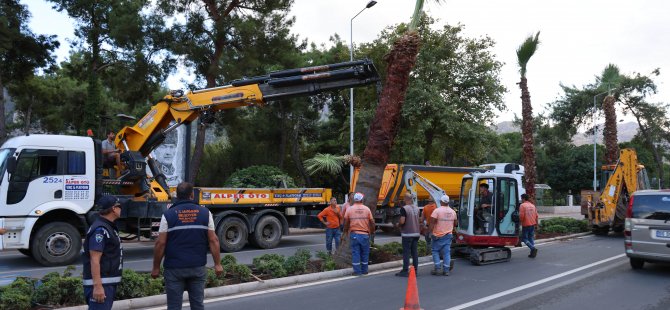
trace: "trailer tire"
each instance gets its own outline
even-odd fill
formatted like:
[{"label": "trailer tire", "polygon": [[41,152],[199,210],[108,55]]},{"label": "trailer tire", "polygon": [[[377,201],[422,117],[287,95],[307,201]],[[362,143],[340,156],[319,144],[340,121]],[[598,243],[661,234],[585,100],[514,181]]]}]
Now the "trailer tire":
[{"label": "trailer tire", "polygon": [[281,239],[282,235],[282,225],[279,219],[274,216],[270,215],[265,215],[259,219],[256,225],[253,235],[253,243],[260,248],[265,249],[275,248],[279,243]]},{"label": "trailer tire", "polygon": [[235,217],[226,217],[219,225],[217,229],[217,235],[219,239],[221,250],[225,252],[236,252],[242,249],[246,245],[248,236],[248,228],[245,222],[239,218]]},{"label": "trailer tire", "polygon": [[79,258],[82,245],[82,238],[80,233],[72,224],[64,222],[54,222],[45,225],[39,229],[31,243],[31,247],[32,257],[40,264],[47,267],[56,266],[69,265],[75,263]]}]

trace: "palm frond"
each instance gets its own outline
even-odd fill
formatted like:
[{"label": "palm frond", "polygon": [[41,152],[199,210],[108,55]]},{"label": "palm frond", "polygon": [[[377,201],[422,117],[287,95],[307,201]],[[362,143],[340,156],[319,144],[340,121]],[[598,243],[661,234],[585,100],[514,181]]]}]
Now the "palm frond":
[{"label": "palm frond", "polygon": [[621,81],[621,75],[618,66],[613,64],[609,64],[603,71],[600,77],[597,78],[598,83],[600,84],[600,89],[603,91],[618,87]]},{"label": "palm frond", "polygon": [[526,68],[527,64],[530,59],[535,53],[540,42],[539,37],[540,32],[538,31],[534,36],[530,35],[519,47],[516,52],[517,53],[518,63],[520,67],[520,72],[522,77],[526,77]]},{"label": "palm frond", "polygon": [[[425,0],[417,0],[415,6],[415,7],[410,23],[408,30],[409,31],[417,31],[422,15],[425,2]],[[440,0],[432,0],[432,1],[438,4],[440,4],[444,1]]]},{"label": "palm frond", "polygon": [[345,163],[343,156],[334,155],[330,154],[320,154],[320,153],[311,158],[304,161],[304,165],[307,171],[310,175],[314,175],[318,173],[325,173],[333,175],[340,174]]}]

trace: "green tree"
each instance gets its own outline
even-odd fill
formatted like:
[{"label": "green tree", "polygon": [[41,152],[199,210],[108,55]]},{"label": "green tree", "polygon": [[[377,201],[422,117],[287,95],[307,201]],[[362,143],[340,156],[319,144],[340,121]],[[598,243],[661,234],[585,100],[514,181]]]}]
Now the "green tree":
[{"label": "green tree", "polygon": [[[272,59],[274,47],[270,45],[268,49],[263,49],[254,44],[270,44],[275,39],[285,38],[288,34],[288,30],[276,31],[282,28],[288,29],[294,20],[286,17],[293,0],[262,0],[246,1],[234,0],[216,1],[180,0],[176,1],[160,0],[158,4],[159,10],[169,16],[185,15],[186,19],[183,23],[176,21],[171,30],[175,44],[171,44],[169,48],[174,54],[182,56],[186,65],[195,68],[196,80],[197,85],[205,81],[205,87],[210,88],[216,86],[218,82],[224,81],[226,76],[234,77],[251,75],[266,68],[261,65],[263,59]],[[197,178],[204,150],[205,135],[208,124],[214,121],[214,116],[205,113],[200,116],[194,150],[190,166],[189,181],[193,182]],[[225,70],[245,61],[241,56],[253,55],[246,59],[248,66],[240,65],[239,70],[250,68],[256,69],[244,71]],[[256,61],[255,67],[250,60]]]},{"label": "green tree", "polygon": [[86,99],[83,106],[79,107],[82,112],[81,128],[76,128],[79,134],[85,129],[99,128],[102,117],[107,117],[108,110],[113,109],[106,97],[112,96],[126,104],[125,109],[132,110],[137,103],[146,104],[148,99],[158,89],[166,70],[175,63],[167,54],[156,55],[159,50],[170,41],[165,37],[163,19],[155,16],[149,16],[143,13],[149,2],[145,0],[47,0],[54,4],[54,8],[59,11],[66,11],[69,16],[77,21],[75,32],[77,38],[71,47],[81,55],[81,61],[74,61],[69,65],[77,68],[77,79],[86,83],[87,90]]},{"label": "green tree", "polygon": [[536,35],[532,35],[527,38],[516,51],[521,78],[519,84],[521,90],[522,108],[522,124],[523,150],[523,162],[525,169],[525,182],[526,192],[533,200],[535,195],[536,171],[533,131],[533,119],[532,108],[526,75],[528,62],[536,51],[539,44],[539,30]]},{"label": "green tree", "polygon": [[[0,1],[0,102],[0,145],[7,137],[4,92],[4,87],[15,85],[14,90],[22,89],[29,91],[26,87],[21,85],[32,77],[37,69],[46,67],[55,62],[52,53],[59,45],[54,36],[36,35],[28,28],[28,22],[30,15],[26,7],[16,0]],[[18,94],[13,91],[12,95]]]},{"label": "green tree", "polygon": [[251,188],[268,188],[283,187],[285,183],[286,187],[296,187],[295,183],[291,177],[276,167],[263,165],[261,166],[253,166],[238,170],[229,177],[225,182],[224,186],[228,187]]}]

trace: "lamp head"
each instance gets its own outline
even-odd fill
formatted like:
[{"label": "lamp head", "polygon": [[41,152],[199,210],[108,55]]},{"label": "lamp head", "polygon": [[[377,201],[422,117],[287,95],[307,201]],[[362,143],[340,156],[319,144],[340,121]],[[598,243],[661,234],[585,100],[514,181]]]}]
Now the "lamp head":
[{"label": "lamp head", "polygon": [[377,1],[376,1],[372,0],[374,1],[369,1],[366,6],[366,8],[370,8],[377,4]]}]

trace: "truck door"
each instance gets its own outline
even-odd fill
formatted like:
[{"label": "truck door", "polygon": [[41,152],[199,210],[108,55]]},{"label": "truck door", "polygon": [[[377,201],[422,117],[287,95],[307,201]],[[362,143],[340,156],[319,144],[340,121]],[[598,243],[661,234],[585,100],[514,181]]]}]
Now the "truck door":
[{"label": "truck door", "polygon": [[519,202],[518,203],[519,195],[517,181],[511,178],[498,178],[498,185],[496,188],[496,197],[495,201],[496,211],[495,215],[496,217],[496,227],[499,236],[514,236],[518,235],[519,228],[519,224],[515,217],[513,216],[517,210]]},{"label": "truck door", "polygon": [[22,149],[18,157],[14,173],[9,176],[8,188],[7,192],[6,201],[7,209],[5,213],[9,215],[17,215],[26,214],[36,207],[51,201],[63,199],[63,175],[62,168],[59,164],[59,150],[31,149]]}]

